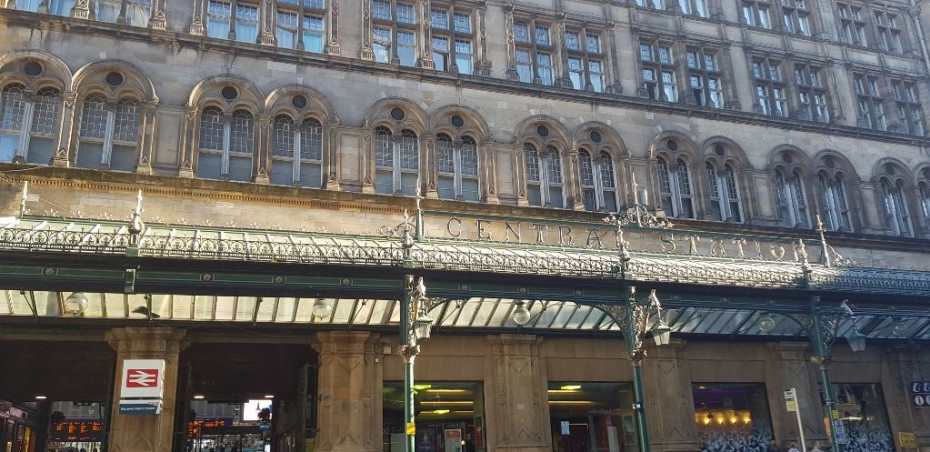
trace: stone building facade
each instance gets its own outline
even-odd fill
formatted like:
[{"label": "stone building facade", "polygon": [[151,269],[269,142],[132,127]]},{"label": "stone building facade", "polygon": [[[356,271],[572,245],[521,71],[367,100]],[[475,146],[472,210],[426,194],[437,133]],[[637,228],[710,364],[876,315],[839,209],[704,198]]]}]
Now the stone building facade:
[{"label": "stone building facade", "polygon": [[[916,433],[922,451],[930,447],[930,413],[911,402],[911,383],[930,379],[927,241],[930,237],[930,141],[927,130],[930,12],[915,1],[737,0],[538,1],[338,0],[0,0],[0,160],[3,225],[0,278],[8,303],[0,309],[0,360],[29,362],[32,372],[1,371],[0,399],[25,404],[32,393],[60,386],[58,400],[114,401],[106,370],[87,370],[86,397],[71,393],[23,347],[68,358],[71,344],[93,344],[95,360],[112,363],[117,374],[124,358],[167,358],[171,398],[158,422],[112,414],[106,418],[107,450],[183,450],[185,442],[167,431],[186,429],[193,394],[211,388],[196,365],[222,344],[246,354],[244,344],[267,347],[268,359],[304,385],[276,401],[273,450],[396,450],[391,387],[404,376],[395,336],[398,306],[374,312],[387,290],[365,261],[289,260],[251,248],[255,236],[316,234],[338,240],[398,240],[409,213],[425,211],[424,235],[470,246],[531,245],[554,263],[565,253],[600,253],[625,239],[591,230],[608,213],[633,212],[677,224],[672,232],[628,231],[633,250],[678,261],[635,279],[640,290],[656,287],[674,314],[672,345],[652,348],[643,364],[649,433],[654,450],[723,450],[713,423],[753,426],[737,431],[746,440],[798,441],[797,422],[781,408],[783,388],[797,388],[807,442],[831,438],[805,328],[783,326],[815,296],[834,307],[848,298],[864,320],[844,319],[838,331],[862,331],[874,342],[864,354],[834,346],[832,370],[857,436],[880,452],[908,447],[900,433]],[[454,267],[452,257],[419,268],[449,294],[494,281],[529,281],[550,291],[535,298],[492,288],[433,313],[442,334],[423,345],[416,377],[434,386],[434,406],[458,390],[474,395],[464,440],[478,451],[629,450],[639,446],[629,425],[632,369],[611,320],[593,320],[586,290],[607,287],[614,280],[523,259],[523,273],[488,266]],[[112,257],[113,243],[85,248],[89,235],[59,242],[62,233],[100,234],[108,240],[133,233],[127,215],[144,207],[141,254]],[[809,270],[805,242],[814,266],[842,262],[861,279],[794,286]],[[576,382],[603,396],[583,417],[565,410]],[[10,451],[45,450],[22,441],[47,424],[9,422]],[[343,320],[321,321],[307,310],[323,297],[338,307],[357,299]],[[99,293],[87,315],[67,316],[65,298],[78,291]],[[532,329],[506,320],[522,299],[534,300]],[[333,289],[316,280],[287,288],[319,267],[323,276],[341,275]],[[217,247],[243,243],[248,252],[205,251],[200,241],[215,235]],[[31,291],[55,293],[42,316]],[[60,231],[35,240],[45,248],[22,249],[50,224]],[[125,308],[106,307],[109,294],[125,296]],[[755,271],[760,281],[740,280],[738,267]],[[263,310],[262,297],[275,297],[273,314]],[[369,323],[358,324],[356,309],[368,309]],[[504,308],[483,312],[485,296]],[[313,358],[294,364],[293,349]],[[868,286],[871,277],[901,283]],[[775,331],[758,331],[774,315]],[[372,294],[352,287],[365,279]],[[224,297],[236,298],[227,318]],[[429,425],[443,425],[437,408]],[[859,417],[864,405],[882,407]]]}]

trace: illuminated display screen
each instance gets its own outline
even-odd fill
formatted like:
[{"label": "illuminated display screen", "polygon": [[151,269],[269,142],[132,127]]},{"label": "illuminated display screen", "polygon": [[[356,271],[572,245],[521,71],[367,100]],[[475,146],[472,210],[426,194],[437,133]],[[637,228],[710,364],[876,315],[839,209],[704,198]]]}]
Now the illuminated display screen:
[{"label": "illuminated display screen", "polygon": [[69,442],[97,442],[101,441],[103,429],[103,423],[100,421],[67,421],[53,424],[50,434],[50,441]]},{"label": "illuminated display screen", "polygon": [[189,436],[195,435],[199,433],[204,429],[208,429],[222,427],[231,427],[233,424],[233,418],[208,418],[206,419],[196,419],[190,422],[188,432]]}]

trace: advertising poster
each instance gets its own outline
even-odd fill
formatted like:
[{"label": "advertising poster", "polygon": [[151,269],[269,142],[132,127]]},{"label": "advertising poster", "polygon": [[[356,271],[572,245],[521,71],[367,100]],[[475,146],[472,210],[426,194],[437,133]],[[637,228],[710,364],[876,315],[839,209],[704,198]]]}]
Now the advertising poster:
[{"label": "advertising poster", "polygon": [[421,428],[416,434],[416,452],[436,452],[438,444],[437,441],[437,430],[434,428]]},{"label": "advertising poster", "polygon": [[462,452],[462,429],[448,429],[444,431],[444,445],[445,447],[444,452]]}]

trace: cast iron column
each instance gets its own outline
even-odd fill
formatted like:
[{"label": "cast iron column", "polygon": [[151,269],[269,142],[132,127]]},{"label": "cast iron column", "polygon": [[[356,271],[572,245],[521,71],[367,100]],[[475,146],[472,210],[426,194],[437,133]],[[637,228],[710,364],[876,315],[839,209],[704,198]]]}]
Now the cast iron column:
[{"label": "cast iron column", "polygon": [[639,452],[650,452],[646,415],[644,407],[644,395],[641,366],[646,354],[642,347],[642,333],[639,326],[642,313],[635,298],[635,286],[626,286],[624,292],[627,298],[626,309],[626,328],[625,335],[632,367],[632,372],[634,391],[634,409],[638,438]]},{"label": "cast iron column", "polygon": [[[837,440],[833,414],[835,406],[835,401],[829,369],[830,363],[829,348],[834,339],[835,325],[828,320],[823,318],[823,314],[819,310],[820,296],[812,296],[811,301],[811,319],[813,324],[811,330],[811,340],[814,347],[814,356],[811,357],[811,361],[819,366],[819,373],[825,401],[825,414],[828,420],[828,428],[833,452],[842,452],[844,448]],[[830,335],[829,339],[825,335]]]}]

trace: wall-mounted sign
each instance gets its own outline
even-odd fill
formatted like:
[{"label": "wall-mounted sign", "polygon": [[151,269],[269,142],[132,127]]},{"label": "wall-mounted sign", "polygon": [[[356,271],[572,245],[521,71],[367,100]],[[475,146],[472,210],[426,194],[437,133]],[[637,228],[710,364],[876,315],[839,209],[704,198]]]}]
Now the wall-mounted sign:
[{"label": "wall-mounted sign", "polygon": [[120,394],[121,399],[142,398],[156,398],[160,399],[163,397],[164,381],[165,360],[161,359],[128,359],[123,361],[123,365],[122,382]]},{"label": "wall-mounted sign", "polygon": [[119,405],[119,415],[157,415],[161,413],[163,408],[163,403],[162,399],[133,399],[129,400],[120,400]]},{"label": "wall-mounted sign", "polygon": [[930,381],[915,381],[911,383],[911,397],[914,406],[921,407],[930,407]]},{"label": "wall-mounted sign", "polygon": [[909,432],[898,432],[899,443],[901,448],[918,449],[919,446],[917,436],[915,433]]}]

